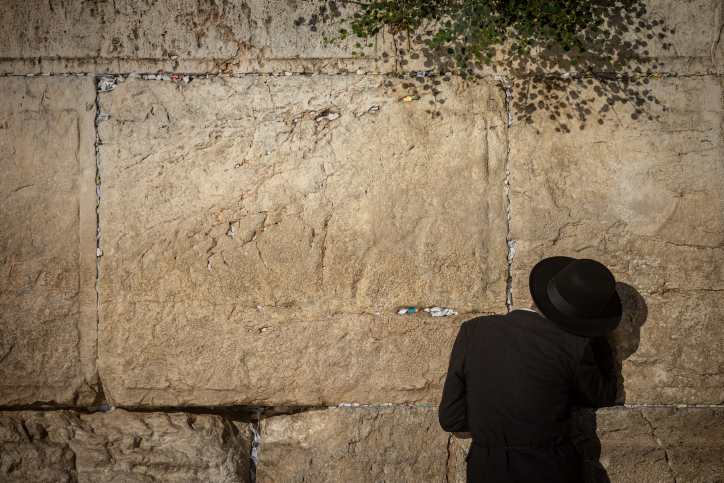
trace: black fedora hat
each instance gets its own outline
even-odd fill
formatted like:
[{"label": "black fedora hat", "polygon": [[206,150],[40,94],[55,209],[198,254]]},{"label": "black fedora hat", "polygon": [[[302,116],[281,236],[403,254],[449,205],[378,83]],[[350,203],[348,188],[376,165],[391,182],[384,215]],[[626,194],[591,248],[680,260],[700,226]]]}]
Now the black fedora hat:
[{"label": "black fedora hat", "polygon": [[547,318],[566,331],[588,337],[601,336],[615,329],[618,325],[622,316],[621,300],[615,288],[615,278],[608,268],[599,262],[589,259],[579,259],[558,256],[544,259],[538,262],[531,271],[529,281],[531,295],[536,305]]}]

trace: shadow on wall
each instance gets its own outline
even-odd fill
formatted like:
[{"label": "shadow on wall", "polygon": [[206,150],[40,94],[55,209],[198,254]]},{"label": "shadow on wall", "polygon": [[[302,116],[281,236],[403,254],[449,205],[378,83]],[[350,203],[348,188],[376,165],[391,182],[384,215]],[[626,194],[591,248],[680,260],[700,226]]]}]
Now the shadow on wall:
[{"label": "shadow on wall", "polygon": [[[638,350],[640,339],[640,331],[648,316],[647,304],[641,294],[634,288],[626,283],[616,283],[616,289],[621,299],[623,312],[621,321],[617,329],[607,336],[612,346],[618,380],[618,387],[616,403],[622,405],[625,401],[625,393],[621,372],[622,362]],[[583,458],[584,464],[584,481],[594,483],[610,483],[607,471],[600,462],[601,450],[601,444],[597,432],[596,408],[579,408],[572,413],[572,441]]]},{"label": "shadow on wall", "polygon": [[[651,81],[647,78],[625,77],[615,74],[613,64],[605,62],[605,55],[611,55],[615,63],[622,64],[626,70],[647,71],[662,71],[668,68],[665,64],[650,57],[654,47],[657,52],[669,50],[668,36],[675,35],[676,30],[666,26],[664,21],[648,19],[646,4],[636,2],[628,12],[620,8],[609,13],[606,19],[611,35],[602,54],[587,52],[581,55],[579,66],[585,71],[604,72],[593,77],[582,77],[565,79],[545,77],[549,73],[571,72],[571,56],[558,47],[548,51],[544,47],[533,51],[532,56],[521,58],[513,54],[505,47],[499,46],[487,71],[526,76],[526,80],[516,82],[511,90],[513,97],[510,106],[511,113],[518,122],[533,124],[535,115],[540,115],[542,110],[551,120],[557,121],[556,133],[568,133],[584,130],[591,121],[600,124],[621,121],[616,106],[626,106],[624,115],[634,120],[654,120],[656,116],[648,106],[662,102],[653,96],[648,86]],[[452,69],[445,48],[440,47],[433,49],[426,47],[437,29],[432,23],[421,28],[412,40],[412,51],[406,51],[407,43],[403,32],[399,42],[400,66],[401,71],[421,70],[445,72]],[[343,17],[338,6],[346,3],[331,1],[319,8],[319,13],[307,19],[301,17],[294,22],[296,26],[307,26],[313,32],[317,32],[320,24]],[[477,69],[471,69],[470,74],[478,73]]]},{"label": "shadow on wall", "polygon": [[[543,44],[532,49],[530,56],[520,57],[510,51],[508,47],[500,46],[491,50],[493,57],[489,68],[496,72],[518,74],[546,74],[554,71],[563,72],[577,70],[601,72],[614,70],[614,64],[620,64],[625,68],[643,72],[650,70],[664,70],[668,67],[664,63],[650,58],[652,47],[663,50],[669,50],[672,45],[667,38],[676,34],[676,29],[667,27],[663,19],[647,19],[647,6],[642,2],[634,2],[629,11],[619,8],[610,11],[604,16],[607,27],[611,34],[602,53],[594,52],[600,45],[586,45],[592,50],[579,55],[577,67],[570,65],[576,57],[557,46],[548,51]],[[454,63],[449,60],[445,48],[438,46],[431,50],[428,46],[437,29],[436,25],[430,21],[411,36],[411,42],[420,47],[406,50],[407,40],[404,33],[400,33],[400,68],[404,71],[409,70],[414,65],[417,70],[421,64],[427,70],[439,70],[443,72],[454,68]],[[474,67],[467,72],[474,75],[480,68]],[[604,61],[607,54],[613,58],[611,63]]]},{"label": "shadow on wall", "polygon": [[618,379],[618,387],[616,403],[621,404],[625,403],[625,391],[622,373],[622,362],[636,352],[639,346],[641,328],[646,321],[648,316],[647,305],[642,295],[634,288],[627,284],[618,282],[616,288],[621,299],[623,311],[622,319],[617,329],[607,336],[612,347]]},{"label": "shadow on wall", "polygon": [[[294,27],[300,27],[304,26],[308,27],[309,31],[318,35],[320,42],[323,36],[319,28],[331,21],[338,21],[344,16],[339,6],[349,6],[349,4],[355,4],[358,2],[349,2],[342,0],[340,1],[329,1],[318,8],[317,12],[308,17],[300,16],[294,21]],[[385,64],[395,63],[394,57],[384,51],[380,56],[380,60]],[[331,31],[336,33],[340,25]]]},{"label": "shadow on wall", "polygon": [[[598,76],[594,78],[584,78],[580,80],[569,80],[539,77],[535,77],[525,82],[515,82],[513,92],[514,97],[511,103],[511,113],[516,121],[534,125],[536,117],[542,113],[557,123],[556,132],[561,133],[585,130],[591,118],[601,126],[609,122],[620,123],[625,120],[621,116],[629,117],[632,121],[645,120],[652,121],[658,119],[658,115],[652,112],[651,105],[662,105],[660,100],[654,97],[649,87],[651,80],[647,78],[629,78],[609,79],[604,76]],[[619,113],[616,105],[625,106]]]},{"label": "shadow on wall", "polygon": [[601,444],[597,434],[596,411],[594,408],[579,408],[572,413],[572,432],[571,437],[573,443],[583,460],[584,481],[588,483],[611,483],[607,471],[600,461],[601,451]]},{"label": "shadow on wall", "polygon": [[[404,82],[400,85],[401,89],[399,93],[399,97],[408,96],[414,96],[427,94],[431,94],[432,98],[425,98],[429,107],[425,112],[435,119],[442,114],[436,108],[446,103],[446,99],[440,96],[441,91],[435,88],[445,82],[450,82],[451,78],[448,76],[438,76],[436,77],[410,78],[408,82]],[[387,81],[384,85],[391,89],[391,93],[396,93],[395,83],[391,81]]]}]

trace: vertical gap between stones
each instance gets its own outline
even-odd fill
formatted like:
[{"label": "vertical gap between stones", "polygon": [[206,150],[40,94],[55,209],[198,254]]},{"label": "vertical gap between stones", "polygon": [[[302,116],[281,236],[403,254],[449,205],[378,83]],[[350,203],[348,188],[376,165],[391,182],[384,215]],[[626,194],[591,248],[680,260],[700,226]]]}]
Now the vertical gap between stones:
[{"label": "vertical gap between stones", "polygon": [[[101,120],[100,115],[100,102],[98,84],[98,78],[95,76],[96,99],[95,103],[96,113],[94,121],[95,146],[96,166],[95,184],[96,186],[96,205],[95,209],[96,215],[96,246],[97,250],[96,257],[96,274],[95,287],[97,303],[96,310],[96,369],[98,372],[99,358],[99,326],[100,324],[99,311],[100,300],[99,295],[99,286],[100,260],[102,253],[100,245],[100,216],[99,212],[100,200],[100,173],[99,134],[98,127]],[[100,393],[102,394],[100,387],[100,378],[98,373],[97,375]]]},{"label": "vertical gap between stones", "polygon": [[[513,300],[512,299],[513,282],[512,271],[512,263],[515,252],[515,240],[511,240],[511,223],[510,184],[510,146],[509,131],[506,137],[507,149],[505,165],[505,173],[504,190],[506,202],[506,217],[507,225],[506,229],[507,263],[506,298],[505,296],[507,311],[511,313]],[[505,106],[507,117],[507,126],[509,130],[512,123],[512,116],[510,110],[510,103],[512,96],[510,89],[512,88],[512,83],[506,76],[498,76],[505,93]]]},{"label": "vertical gap between stones", "polygon": [[250,483],[255,483],[256,479],[259,447],[260,445],[260,427],[261,411],[258,406],[252,406],[248,408],[251,412],[251,416],[249,426],[252,433],[252,439],[250,447],[249,463],[250,479]]}]

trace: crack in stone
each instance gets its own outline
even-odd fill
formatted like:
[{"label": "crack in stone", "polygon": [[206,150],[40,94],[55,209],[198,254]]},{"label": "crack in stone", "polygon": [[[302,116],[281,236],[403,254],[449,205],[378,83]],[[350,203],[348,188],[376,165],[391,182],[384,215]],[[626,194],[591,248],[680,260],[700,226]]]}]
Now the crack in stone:
[{"label": "crack in stone", "polygon": [[716,54],[717,49],[721,40],[722,34],[724,31],[724,15],[723,15],[721,3],[719,5],[719,10],[714,13],[715,17],[718,13],[719,18],[719,22],[716,24],[720,24],[718,36],[713,44],[710,53],[711,59],[711,66],[714,67],[715,63],[714,61]]},{"label": "crack in stone", "polygon": [[10,344],[10,345],[6,352],[0,358],[0,363],[2,363],[12,351],[14,344]]},{"label": "crack in stone", "polygon": [[668,453],[666,449],[659,438],[656,434],[655,428],[645,415],[643,410],[639,410],[642,417],[647,423],[652,430],[652,434],[656,440],[662,450],[663,450],[666,462],[670,469],[671,476],[674,482],[676,483],[676,479],[673,468],[669,460]]},{"label": "crack in stone", "polygon": [[454,441],[454,437],[450,434],[447,447],[447,460],[445,476],[445,483],[449,483],[450,479],[450,475],[452,468],[452,446]]},{"label": "crack in stone", "polygon": [[259,243],[258,240],[255,244],[259,257],[263,263],[265,267],[266,269],[267,267],[267,271],[270,271],[265,260],[264,259],[262,255],[258,244]]}]

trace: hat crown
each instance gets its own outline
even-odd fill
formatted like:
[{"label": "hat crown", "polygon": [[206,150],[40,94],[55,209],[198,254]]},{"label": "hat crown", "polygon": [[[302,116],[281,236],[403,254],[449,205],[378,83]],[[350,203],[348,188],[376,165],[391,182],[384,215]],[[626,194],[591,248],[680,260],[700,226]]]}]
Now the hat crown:
[{"label": "hat crown", "polygon": [[566,312],[570,312],[579,317],[594,317],[601,312],[615,292],[615,278],[608,268],[599,262],[589,259],[580,259],[572,262],[551,279],[548,285],[548,292],[553,302]]}]

